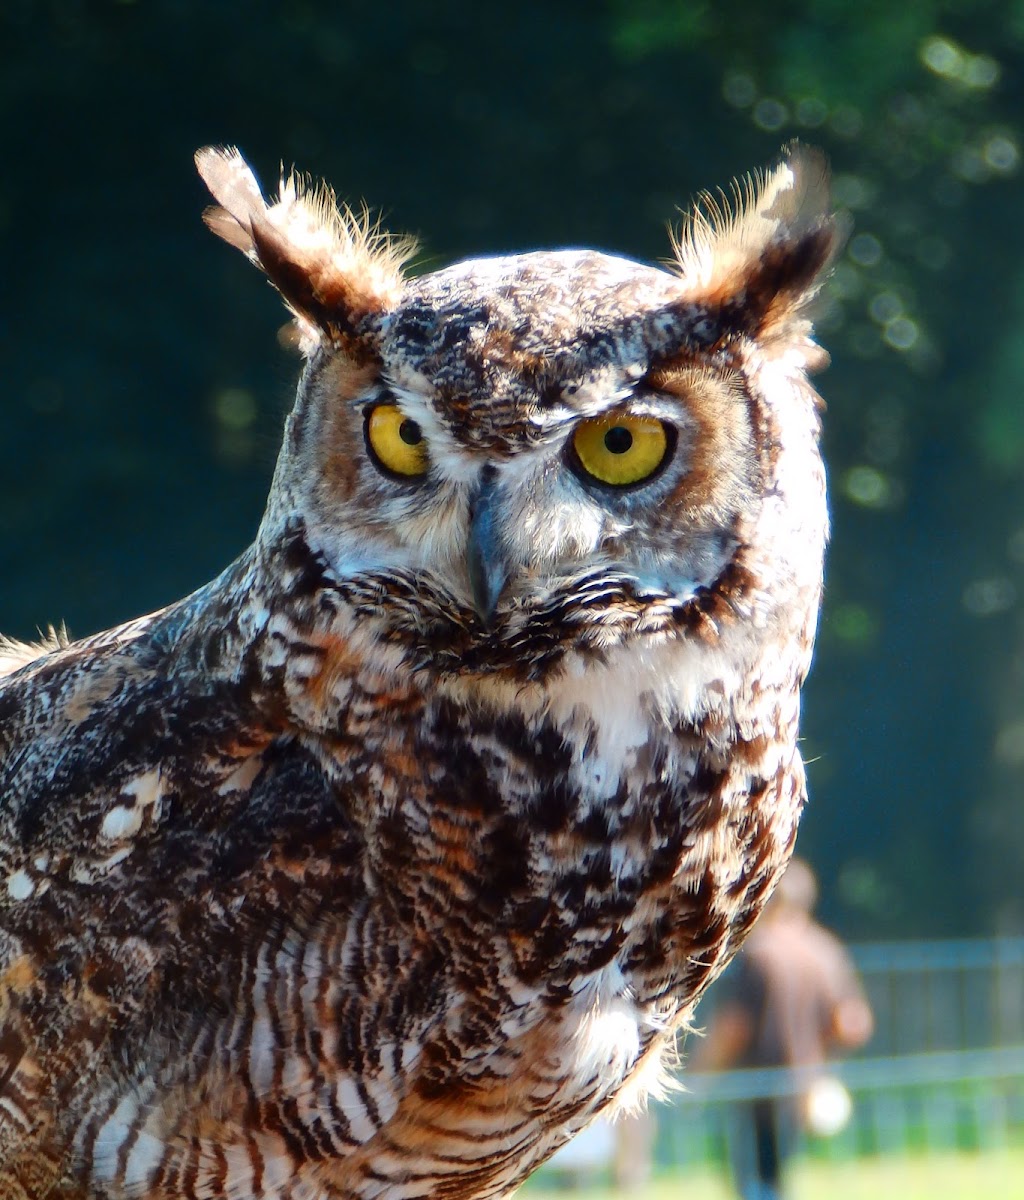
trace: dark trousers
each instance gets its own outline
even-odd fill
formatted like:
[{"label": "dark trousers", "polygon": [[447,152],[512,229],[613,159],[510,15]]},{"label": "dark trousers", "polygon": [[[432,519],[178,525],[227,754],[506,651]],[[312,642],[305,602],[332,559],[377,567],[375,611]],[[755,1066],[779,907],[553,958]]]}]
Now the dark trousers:
[{"label": "dark trousers", "polygon": [[781,1200],[784,1167],[793,1150],[796,1138],[796,1124],[791,1104],[767,1100],[735,1105],[730,1124],[730,1156],[736,1188],[743,1200]]}]

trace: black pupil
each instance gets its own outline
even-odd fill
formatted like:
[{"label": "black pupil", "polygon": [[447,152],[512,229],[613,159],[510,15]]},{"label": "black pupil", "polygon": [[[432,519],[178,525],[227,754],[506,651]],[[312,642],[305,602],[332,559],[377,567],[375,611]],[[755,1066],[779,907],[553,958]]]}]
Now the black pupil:
[{"label": "black pupil", "polygon": [[400,439],[409,446],[416,446],[421,442],[422,438],[421,430],[418,424],[414,421],[407,419],[401,423],[398,431]]},{"label": "black pupil", "polygon": [[605,447],[611,453],[619,455],[624,454],[633,446],[633,436],[628,429],[617,425],[607,431],[604,438]]}]

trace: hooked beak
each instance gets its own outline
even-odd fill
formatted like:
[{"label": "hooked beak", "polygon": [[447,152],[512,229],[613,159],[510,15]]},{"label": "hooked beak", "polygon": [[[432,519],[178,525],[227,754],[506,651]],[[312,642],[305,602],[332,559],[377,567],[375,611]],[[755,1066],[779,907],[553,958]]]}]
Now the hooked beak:
[{"label": "hooked beak", "polygon": [[481,474],[479,486],[470,506],[470,528],[467,549],[467,567],[475,610],[486,627],[491,624],[497,604],[503,593],[510,573],[506,555],[495,521],[496,492],[495,473],[492,467],[485,467]]}]

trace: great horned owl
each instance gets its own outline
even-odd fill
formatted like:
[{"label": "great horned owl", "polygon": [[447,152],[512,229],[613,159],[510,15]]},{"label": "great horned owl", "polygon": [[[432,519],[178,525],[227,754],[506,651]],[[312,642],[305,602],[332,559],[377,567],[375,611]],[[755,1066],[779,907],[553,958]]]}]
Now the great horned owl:
[{"label": "great horned owl", "polygon": [[201,150],[197,167],[218,202],[206,222],[264,271],[292,309],[306,360],[262,524],[252,546],[208,586],[166,609],[80,642],[4,647],[0,704],[0,1192],[5,1198],[307,1200],[501,1197],[586,1123],[659,1088],[667,1049],[758,914],[790,854],[805,793],[796,722],[818,611],[827,521],[817,398],[805,374],[822,363],[805,311],[837,242],[821,157],[798,147],[726,201],[703,197],[677,240],[668,270],[581,249],[474,260],[416,278],[402,273],[409,247],[291,177],[270,205],[237,151]]}]

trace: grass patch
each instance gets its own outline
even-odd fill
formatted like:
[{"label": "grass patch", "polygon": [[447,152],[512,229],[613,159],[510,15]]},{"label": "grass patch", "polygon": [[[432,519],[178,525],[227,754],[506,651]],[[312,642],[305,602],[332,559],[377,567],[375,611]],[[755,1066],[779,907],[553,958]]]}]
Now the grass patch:
[{"label": "grass patch", "polygon": [[[1024,1149],[972,1153],[934,1152],[920,1155],[867,1157],[843,1161],[798,1160],[790,1171],[788,1197],[795,1200],[928,1200],[1024,1200]],[[712,1174],[705,1166],[693,1171],[658,1175],[647,1187],[630,1191],[628,1200],[736,1200],[725,1174]],[[556,1188],[543,1174],[524,1189],[524,1200],[622,1200],[623,1194],[610,1187]]]}]

